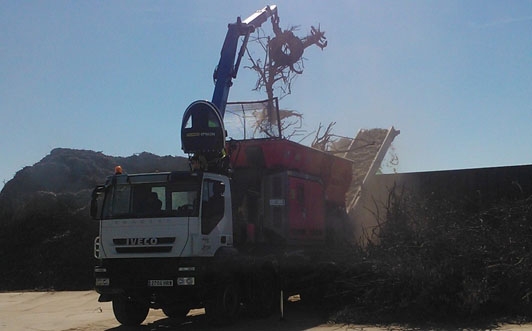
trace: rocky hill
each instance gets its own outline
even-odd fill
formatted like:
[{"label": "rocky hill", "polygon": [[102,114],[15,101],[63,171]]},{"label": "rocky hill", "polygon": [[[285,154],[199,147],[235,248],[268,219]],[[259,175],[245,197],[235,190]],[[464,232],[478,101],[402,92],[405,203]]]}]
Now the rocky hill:
[{"label": "rocky hill", "polygon": [[106,177],[113,174],[114,167],[119,164],[127,172],[134,173],[188,169],[188,161],[182,157],[166,156],[162,157],[145,152],[128,157],[115,157],[92,151],[59,148],[54,150],[35,165],[26,167],[16,173],[13,179],[6,183],[0,194],[0,260],[4,265],[0,270],[0,290],[13,290],[43,288],[66,289],[88,289],[92,287],[92,267],[95,261],[92,257],[92,245],[98,230],[98,223],[92,220],[89,215],[90,194],[93,187],[104,182]]}]

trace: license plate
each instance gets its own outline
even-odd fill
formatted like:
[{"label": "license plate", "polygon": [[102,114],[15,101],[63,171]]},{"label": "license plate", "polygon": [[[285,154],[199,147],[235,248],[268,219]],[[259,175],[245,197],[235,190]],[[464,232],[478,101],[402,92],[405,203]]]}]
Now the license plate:
[{"label": "license plate", "polygon": [[149,280],[148,282],[148,286],[153,287],[169,287],[173,286],[173,280]]}]

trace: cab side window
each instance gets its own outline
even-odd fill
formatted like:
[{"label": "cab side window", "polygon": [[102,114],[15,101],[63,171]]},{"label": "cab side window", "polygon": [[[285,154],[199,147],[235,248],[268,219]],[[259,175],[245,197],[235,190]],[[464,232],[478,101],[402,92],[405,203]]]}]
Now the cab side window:
[{"label": "cab side window", "polygon": [[225,210],[225,198],[224,194],[225,190],[225,186],[223,182],[214,180],[206,179],[203,184],[202,205],[202,217],[201,222],[202,234],[209,234],[216,226],[223,217]]}]

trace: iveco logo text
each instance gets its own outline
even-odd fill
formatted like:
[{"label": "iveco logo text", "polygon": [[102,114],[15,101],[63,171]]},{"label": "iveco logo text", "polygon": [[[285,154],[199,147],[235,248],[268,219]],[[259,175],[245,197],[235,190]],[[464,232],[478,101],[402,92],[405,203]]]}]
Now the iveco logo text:
[{"label": "iveco logo text", "polygon": [[158,244],[158,240],[159,239],[151,237],[153,238],[127,238],[126,245],[143,245],[147,246],[152,245],[156,245]]}]

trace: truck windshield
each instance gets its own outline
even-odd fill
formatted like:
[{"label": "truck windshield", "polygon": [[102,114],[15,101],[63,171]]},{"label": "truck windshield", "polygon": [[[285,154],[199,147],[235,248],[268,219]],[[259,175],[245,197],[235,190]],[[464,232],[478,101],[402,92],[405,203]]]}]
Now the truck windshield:
[{"label": "truck windshield", "polygon": [[103,219],[147,218],[188,216],[191,217],[199,215],[199,184],[195,182],[166,183],[132,184],[119,184],[108,187],[105,196],[103,207]]}]

